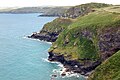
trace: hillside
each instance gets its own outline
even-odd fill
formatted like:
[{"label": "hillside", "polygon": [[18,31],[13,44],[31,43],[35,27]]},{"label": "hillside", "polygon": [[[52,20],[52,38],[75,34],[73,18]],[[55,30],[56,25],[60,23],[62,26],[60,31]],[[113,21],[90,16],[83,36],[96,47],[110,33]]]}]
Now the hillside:
[{"label": "hillside", "polygon": [[43,14],[39,15],[42,16],[59,16],[59,17],[64,14],[66,10],[70,8],[69,6],[64,6],[66,7],[62,6],[64,7],[54,7],[48,8],[48,10],[45,9]]},{"label": "hillside", "polygon": [[29,7],[15,8],[8,8],[0,9],[0,13],[12,13],[16,14],[21,13],[44,13],[40,16],[58,16],[63,14],[69,7],[63,7],[65,6],[61,7]]},{"label": "hillside", "polygon": [[[87,77],[90,73],[92,71],[102,63],[110,57],[113,58],[111,57],[117,53],[120,49],[120,10],[120,6],[115,6],[104,4],[98,3],[87,3],[90,5],[86,7],[92,6],[95,10],[86,13],[83,15],[80,14],[79,16],[67,18],[58,18],[51,22],[46,24],[45,25],[41,31],[30,36],[30,38],[34,38],[47,41],[53,42],[51,47],[48,52],[49,52],[49,58],[47,58],[51,61],[57,61],[62,63],[67,69],[67,71],[71,71],[82,74],[83,75],[87,75]],[[100,76],[95,76],[97,77],[93,77],[93,80],[95,80]],[[92,74],[95,75],[97,74],[96,71]],[[113,73],[109,75],[110,76],[114,75],[113,74]],[[71,19],[71,18],[75,18],[76,19]],[[99,5],[103,5],[103,7],[101,6]],[[116,65],[113,67],[117,67]],[[94,7],[93,6],[93,4],[94,4]],[[107,6],[109,7],[104,7]],[[56,34],[57,32],[57,36]]]},{"label": "hillside", "polygon": [[109,58],[98,67],[96,68],[93,74],[91,74],[88,80],[120,80],[120,60],[119,62],[120,55],[120,51],[118,51],[118,52],[113,55],[113,56]]},{"label": "hillside", "polygon": [[80,16],[82,16],[90,12],[94,12],[95,10],[93,9],[99,8],[97,9],[111,6],[113,5],[101,3],[86,3],[88,4],[77,5],[79,6],[74,6],[70,8],[67,10],[66,11],[62,16],[65,17],[72,18],[76,18]]},{"label": "hillside", "polygon": [[[104,11],[95,11],[97,12],[89,13],[89,14],[82,17],[79,17],[73,24],[69,25],[68,29],[64,30],[59,36],[56,42],[55,41],[49,51],[49,54],[51,55],[52,54],[54,56],[50,56],[50,59],[50,60],[54,60],[56,59],[55,57],[60,55],[64,56],[65,62],[71,60],[75,61],[74,60],[81,63],[78,65],[83,65],[78,67],[80,68],[78,69],[83,69],[82,75],[84,71],[84,75],[85,74],[93,69],[103,61],[114,54],[114,53],[120,49],[120,42],[119,44],[120,35],[119,37],[120,31],[120,14],[116,13],[112,13]],[[81,73],[81,70],[80,71],[76,70],[74,70],[75,72],[77,71]],[[67,64],[65,63],[64,63],[65,65]],[[58,60],[58,57],[57,58]]]},{"label": "hillside", "polygon": [[58,37],[58,35],[70,25],[73,21],[74,20],[69,19],[64,19],[58,18],[56,19],[51,22],[45,24],[40,32],[34,33],[30,36],[27,37],[32,38],[33,38],[46,41],[51,42],[55,42]]}]

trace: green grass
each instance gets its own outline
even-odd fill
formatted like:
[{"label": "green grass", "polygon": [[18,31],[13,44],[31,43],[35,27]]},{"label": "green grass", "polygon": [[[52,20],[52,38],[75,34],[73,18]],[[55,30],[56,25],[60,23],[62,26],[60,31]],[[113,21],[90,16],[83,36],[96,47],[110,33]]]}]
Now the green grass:
[{"label": "green grass", "polygon": [[[109,12],[100,10],[95,12],[89,13],[89,14],[82,17],[77,18],[75,21],[75,22],[68,26],[68,28],[63,31],[59,36],[56,42],[54,43],[53,44],[49,51],[53,50],[54,53],[64,54],[66,57],[67,60],[67,56],[72,56],[69,58],[74,59],[81,59],[88,58],[94,60],[96,60],[100,58],[98,44],[98,35],[105,29],[111,27],[119,27],[120,25],[120,15],[118,12],[117,14],[112,12]],[[87,37],[85,37],[82,35],[81,34],[82,31],[87,31],[91,32],[92,36],[90,39]],[[67,44],[64,43],[67,42]],[[80,34],[77,34],[78,33]]]},{"label": "green grass", "polygon": [[120,51],[119,51],[116,53],[111,57],[104,62],[98,67],[96,68],[93,74],[91,74],[89,79],[87,80],[120,80]]},{"label": "green grass", "polygon": [[109,12],[120,13],[120,6],[111,6],[113,7],[108,7],[102,9]]},{"label": "green grass", "polygon": [[[98,46],[99,46],[98,44],[100,36],[99,35],[104,33],[105,30],[111,28],[109,29],[114,29],[118,27],[120,27],[120,15],[119,11],[120,7],[116,7],[115,6],[111,7],[99,9],[96,9],[97,11],[89,13],[84,16],[76,18],[73,23],[70,24],[66,29],[61,32],[57,40],[53,43],[51,48],[48,50],[50,51],[54,52],[53,53],[61,55],[62,53],[65,57],[65,59],[70,60],[77,60],[81,62],[81,63],[83,62],[79,59],[90,59],[91,62],[96,61],[100,59],[101,59],[100,54],[101,54],[99,50],[100,50]],[[94,73],[91,74],[88,80],[120,80],[120,51],[118,51],[99,66],[95,69]],[[83,32],[88,32],[90,36],[85,36],[84,37]]]},{"label": "green grass", "polygon": [[120,22],[119,19],[120,21],[120,14],[113,13],[105,11],[95,11],[97,12],[89,13],[89,14],[82,17],[79,17],[78,20],[71,25],[70,25],[69,29],[76,28],[76,27],[83,28],[90,28],[94,29],[107,27],[116,26],[117,24],[115,23]]},{"label": "green grass", "polygon": [[70,25],[72,22],[72,20],[70,19],[66,19],[58,18],[54,20],[51,22],[47,22],[49,23],[45,24],[42,30],[42,32],[46,32],[46,31],[51,33],[54,32],[58,33],[67,28],[69,24]]},{"label": "green grass", "polygon": [[75,6],[74,6],[67,10],[66,11],[64,14],[66,16],[70,18],[74,18],[85,15],[86,14],[93,11],[94,9],[99,8],[97,9],[111,6],[113,5],[102,3],[95,3],[91,2],[93,3],[88,3]]}]

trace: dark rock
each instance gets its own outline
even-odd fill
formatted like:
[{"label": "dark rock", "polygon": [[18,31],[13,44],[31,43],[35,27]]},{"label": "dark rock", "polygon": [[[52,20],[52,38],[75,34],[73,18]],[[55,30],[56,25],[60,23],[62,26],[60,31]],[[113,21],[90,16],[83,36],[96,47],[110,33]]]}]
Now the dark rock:
[{"label": "dark rock", "polygon": [[58,37],[59,33],[54,32],[56,33],[52,32],[53,33],[46,32],[42,32],[42,31],[39,33],[34,33],[30,36],[28,36],[28,38],[32,38],[41,40],[49,42],[55,42]]},{"label": "dark rock", "polygon": [[70,69],[68,68],[66,68],[65,72],[70,72]]},{"label": "dark rock", "polygon": [[[97,61],[93,63],[87,67],[76,60],[66,60],[64,57],[64,55],[57,55],[54,53],[51,52],[53,51],[49,52],[49,56],[48,60],[52,61],[56,61],[62,63],[66,69],[66,72],[71,72],[71,71],[75,73],[79,73],[83,75],[86,75],[93,70],[100,64],[101,64],[101,61]],[[86,60],[90,60],[88,59],[82,59],[83,61]],[[65,75],[64,73],[63,75]]]},{"label": "dark rock", "polygon": [[119,32],[120,28],[119,27],[117,28],[108,28],[103,31],[99,34],[99,38],[98,43],[101,54],[102,61],[103,60],[104,60],[111,56],[112,55],[119,50],[120,50],[120,30]]},{"label": "dark rock", "polygon": [[[79,73],[86,76],[87,75],[89,75],[89,71],[90,72],[96,68],[97,66],[101,64],[101,62],[109,57],[119,50],[120,50],[120,28],[107,28],[106,30],[105,28],[103,32],[102,30],[102,32],[98,34],[98,45],[101,57],[102,58],[95,61],[93,63],[92,60],[88,58],[80,59],[79,60],[83,62],[81,63],[77,60],[66,60],[64,57],[64,55],[57,55],[51,51],[50,53],[49,51],[49,60],[52,61],[57,61],[62,63],[66,69],[66,73],[67,71],[70,72]],[[90,30],[83,30],[79,33],[75,33],[77,34],[74,36],[78,36],[80,35],[86,38],[91,40],[92,42],[93,34]]]},{"label": "dark rock", "polygon": [[64,72],[60,75],[62,76],[66,76],[66,73]]},{"label": "dark rock", "polygon": [[57,75],[56,74],[52,74],[52,77],[57,77]]}]

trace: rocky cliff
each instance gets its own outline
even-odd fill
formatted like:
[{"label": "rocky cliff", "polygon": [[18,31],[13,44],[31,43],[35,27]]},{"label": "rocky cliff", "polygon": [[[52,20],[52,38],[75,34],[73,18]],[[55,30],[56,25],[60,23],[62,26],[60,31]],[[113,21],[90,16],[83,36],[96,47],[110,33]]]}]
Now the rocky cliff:
[{"label": "rocky cliff", "polygon": [[[70,70],[72,70],[75,72],[77,72],[86,75],[93,70],[105,60],[107,59],[118,51],[120,50],[120,14],[116,13],[113,12],[113,13],[105,11],[94,11],[96,12],[89,13],[89,14],[82,17],[77,18],[77,20],[73,23],[65,30],[60,34],[58,38],[52,45],[52,46],[49,51],[49,54],[53,53],[55,55],[50,56],[49,58],[54,61],[55,60],[62,62],[63,64],[68,66],[67,62],[70,66]],[[61,58],[58,56],[64,56],[64,59],[63,57]],[[77,64],[77,69],[76,67]],[[77,62],[74,62],[75,61]],[[74,63],[76,64],[73,64]],[[71,66],[72,65],[74,66]]]},{"label": "rocky cliff", "polygon": [[[89,12],[88,14],[84,14],[84,16],[80,16],[75,19],[71,19],[59,18],[45,25],[42,30],[38,33],[36,33],[31,36],[30,37],[53,42],[53,43],[50,49],[49,50],[49,60],[52,61],[57,61],[62,63],[67,69],[67,71],[71,71],[82,74],[83,75],[87,75],[94,70],[96,71],[97,68],[95,67],[99,67],[99,65],[114,55],[120,50],[120,13],[118,13],[120,7],[112,6],[113,7],[109,7],[109,11],[105,8],[95,9],[95,11],[93,12]],[[94,76],[98,75],[95,71],[92,76],[90,74],[91,80],[95,80],[98,79]],[[118,71],[120,69],[116,66],[117,64],[116,62],[115,66],[112,62],[112,65],[117,68]],[[109,79],[107,80],[111,80],[113,79],[109,77]],[[112,75],[113,75],[113,73],[109,74]],[[107,69],[106,66],[105,69]],[[102,74],[103,73],[99,74],[102,75]],[[102,69],[97,69],[100,70]]]},{"label": "rocky cliff", "polygon": [[28,36],[29,38],[33,38],[46,41],[51,42],[55,42],[58,37],[58,35],[70,25],[73,21],[70,19],[66,19],[58,18],[54,20],[53,21],[46,24],[44,26],[41,31],[37,33],[33,33],[31,36]]},{"label": "rocky cliff", "polygon": [[95,10],[95,8],[102,8],[107,7],[112,5],[101,3],[86,3],[88,4],[84,4],[72,7],[67,10],[66,11],[62,16],[64,17],[73,18],[78,18],[76,17],[82,16],[89,13],[90,12],[94,12]]}]

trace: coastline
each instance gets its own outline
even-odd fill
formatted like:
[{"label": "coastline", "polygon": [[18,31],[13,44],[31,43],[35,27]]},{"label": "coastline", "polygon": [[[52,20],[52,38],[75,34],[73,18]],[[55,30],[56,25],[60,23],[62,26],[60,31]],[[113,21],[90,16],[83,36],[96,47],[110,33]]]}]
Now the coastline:
[{"label": "coastline", "polygon": [[[48,59],[44,58],[42,60],[49,63],[56,64],[58,64],[56,65],[60,68],[59,69],[55,69],[53,70],[53,74],[51,74],[51,77],[57,78],[58,77],[64,78],[71,77],[75,77],[80,78],[81,77],[85,78],[85,80],[89,77],[87,76],[85,76],[78,73],[75,73],[71,71],[70,72],[65,70],[67,70],[67,69],[62,63],[54,61],[49,61]],[[65,74],[65,75],[64,76],[64,74]]]},{"label": "coastline", "polygon": [[49,44],[52,44],[52,42],[48,42],[46,41],[33,38],[28,38],[28,36],[24,36],[23,38],[31,40],[37,41]]},{"label": "coastline", "polygon": [[[68,68],[66,68],[66,66],[64,66],[65,65],[58,61],[51,61],[49,60],[49,52],[48,55],[47,55],[48,57],[45,59],[44,57],[42,60],[44,60],[44,61],[49,63],[57,64],[59,68],[58,70],[55,69],[53,70],[53,74],[51,74],[51,77],[53,77],[56,78],[56,75],[57,77],[59,76],[59,77],[66,78],[66,77],[77,77],[77,78],[80,78],[81,77],[85,78],[85,80],[88,78],[88,76],[82,75],[80,73],[75,73],[75,72],[73,72],[71,69],[70,71],[67,71],[68,70]],[[34,38],[29,38],[26,36],[22,38],[25,38],[25,39],[35,40],[35,41],[43,42],[43,43],[52,44],[52,42],[48,42],[43,40],[35,39]],[[57,73],[56,73],[57,72]],[[55,74],[56,73],[56,74]]]},{"label": "coastline", "polygon": [[[80,7],[78,6],[71,8],[69,14],[70,14],[71,11],[77,12],[67,16],[69,18],[77,18],[74,22],[67,21],[65,24],[65,20],[61,19],[56,19],[49,23],[45,24],[40,32],[36,32],[29,36],[27,37],[33,39],[45,42],[54,42],[54,44],[51,43],[52,45],[48,52],[48,61],[51,63],[56,63],[62,68],[59,72],[61,77],[67,76],[73,74],[79,74],[83,76],[87,79],[88,78],[89,79],[92,74],[96,74],[97,70],[96,72],[97,67],[101,66],[102,63],[109,58],[118,51],[120,50],[120,45],[119,41],[120,41],[119,37],[120,32],[119,34],[119,15],[114,12],[112,13],[108,11],[104,11],[100,9],[100,11],[98,10],[94,10],[94,7],[91,7],[91,9],[89,9],[89,6],[93,6],[93,5],[97,8],[96,3],[92,3],[88,4],[84,4],[88,7],[85,11],[80,12],[84,14],[80,14],[79,8],[81,8],[82,4]],[[111,5],[103,4],[97,4],[97,5],[101,6],[99,8],[105,7],[109,7]],[[58,75],[54,74],[51,76],[55,77]],[[110,19],[106,17],[110,16]],[[65,25],[70,22],[67,26]],[[75,14],[77,14],[78,11],[78,15]],[[116,69],[119,70],[119,69],[120,68]],[[104,19],[103,17],[104,14]],[[79,18],[76,17],[81,17]],[[92,21],[91,19],[92,16]],[[57,71],[52,71],[55,72]],[[95,73],[94,72],[92,71],[95,71]],[[99,12],[99,16],[98,14]]]}]

